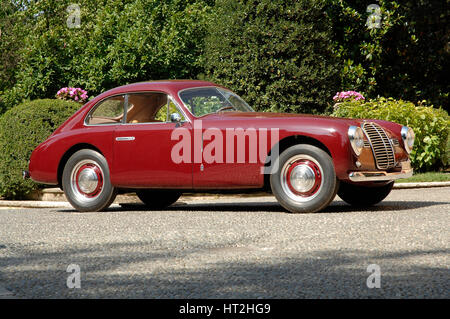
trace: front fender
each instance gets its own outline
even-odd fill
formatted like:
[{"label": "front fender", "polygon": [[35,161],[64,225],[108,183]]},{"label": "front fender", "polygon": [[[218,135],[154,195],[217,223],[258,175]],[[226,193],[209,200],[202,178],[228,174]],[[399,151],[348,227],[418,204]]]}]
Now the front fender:
[{"label": "front fender", "polygon": [[299,130],[289,130],[280,134],[280,140],[294,136],[299,137],[305,137],[319,142],[328,151],[332,158],[337,178],[342,179],[347,178],[349,170],[355,169],[355,165],[347,134],[348,127],[328,127],[313,125],[308,126],[303,126],[301,131]]}]

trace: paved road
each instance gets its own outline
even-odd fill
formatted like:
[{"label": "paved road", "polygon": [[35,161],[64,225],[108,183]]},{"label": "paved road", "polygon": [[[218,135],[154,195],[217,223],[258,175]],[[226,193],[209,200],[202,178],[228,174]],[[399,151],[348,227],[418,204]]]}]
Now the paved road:
[{"label": "paved road", "polygon": [[[285,213],[272,197],[221,200],[181,203],[165,211],[147,212],[138,205],[112,209],[102,213],[79,213],[69,209],[0,209],[0,284],[18,297],[35,298],[113,297],[131,298],[354,298],[386,297],[391,298],[450,298],[450,232],[450,187],[425,189],[395,190],[378,206],[364,210],[355,210],[337,198],[323,213],[294,215]],[[71,263],[80,266],[81,289],[67,289],[67,268]],[[372,264],[379,265],[381,274],[381,288],[368,288],[366,284],[369,273],[366,268]]]}]

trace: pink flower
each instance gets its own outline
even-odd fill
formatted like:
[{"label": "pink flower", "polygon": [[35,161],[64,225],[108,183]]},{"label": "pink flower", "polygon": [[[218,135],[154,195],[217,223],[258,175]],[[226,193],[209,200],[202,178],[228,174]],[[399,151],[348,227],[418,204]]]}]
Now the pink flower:
[{"label": "pink flower", "polygon": [[78,102],[83,102],[88,99],[87,91],[84,90],[80,88],[66,87],[59,89],[56,95],[56,97],[60,99],[69,100],[71,99]]},{"label": "pink flower", "polygon": [[339,102],[349,99],[353,99],[357,101],[359,100],[363,100],[365,99],[362,94],[359,93],[355,91],[344,91],[342,92],[337,92],[336,94],[333,98],[334,101]]}]

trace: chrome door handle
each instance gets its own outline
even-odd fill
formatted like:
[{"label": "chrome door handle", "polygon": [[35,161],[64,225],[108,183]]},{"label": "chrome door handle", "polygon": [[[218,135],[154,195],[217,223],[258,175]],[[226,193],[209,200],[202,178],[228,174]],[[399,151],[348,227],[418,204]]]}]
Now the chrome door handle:
[{"label": "chrome door handle", "polygon": [[135,137],[133,136],[129,136],[131,137],[116,137],[116,141],[131,141],[135,140]]}]

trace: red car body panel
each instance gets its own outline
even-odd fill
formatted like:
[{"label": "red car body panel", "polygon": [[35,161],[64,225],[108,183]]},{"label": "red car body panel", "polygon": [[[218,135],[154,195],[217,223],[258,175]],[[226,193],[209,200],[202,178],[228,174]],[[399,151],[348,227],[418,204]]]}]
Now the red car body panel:
[{"label": "red car body panel", "polygon": [[[301,136],[314,140],[323,145],[332,157],[337,177],[342,180],[348,180],[348,172],[365,169],[355,165],[356,158],[352,152],[347,134],[350,125],[360,125],[362,120],[345,119],[330,117],[276,113],[238,112],[224,112],[196,118],[186,108],[177,94],[182,90],[195,87],[219,86],[213,83],[202,81],[158,81],[132,84],[113,89],[98,96],[83,106],[48,138],[32,152],[29,169],[32,180],[45,184],[58,184],[65,157],[71,149],[85,145],[95,148],[103,154],[109,166],[112,185],[121,188],[160,188],[205,189],[259,188],[264,185],[264,174],[261,174],[262,163],[217,163],[195,162],[193,157],[190,163],[175,164],[170,157],[171,148],[178,142],[171,139],[171,133],[175,128],[175,123],[160,123],[156,125],[151,123],[88,126],[84,124],[84,120],[92,107],[105,98],[115,95],[149,91],[166,93],[177,103],[188,120],[182,125],[192,133],[195,120],[202,120],[202,132],[209,128],[217,128],[222,132],[225,144],[226,128],[278,129],[280,141],[293,136]],[[392,122],[371,120],[383,126],[391,137],[402,141],[400,134],[401,125]],[[130,136],[134,136],[135,140],[127,143],[116,141],[116,137]],[[395,155],[399,158],[408,156],[405,154]],[[205,140],[203,147],[212,141]],[[190,134],[194,145],[194,134]],[[236,143],[233,150],[237,154]]]},{"label": "red car body panel", "polygon": [[[141,187],[152,188],[192,188],[192,163],[174,163],[171,159],[171,150],[175,142],[170,139],[171,133],[175,127],[175,123],[170,123],[146,124],[135,124],[119,125],[114,132],[114,137],[120,137],[132,135],[136,139],[133,141],[121,142],[114,139],[113,152],[113,159],[111,181],[114,186],[121,187],[137,188]],[[187,122],[185,126],[191,126]]]}]

